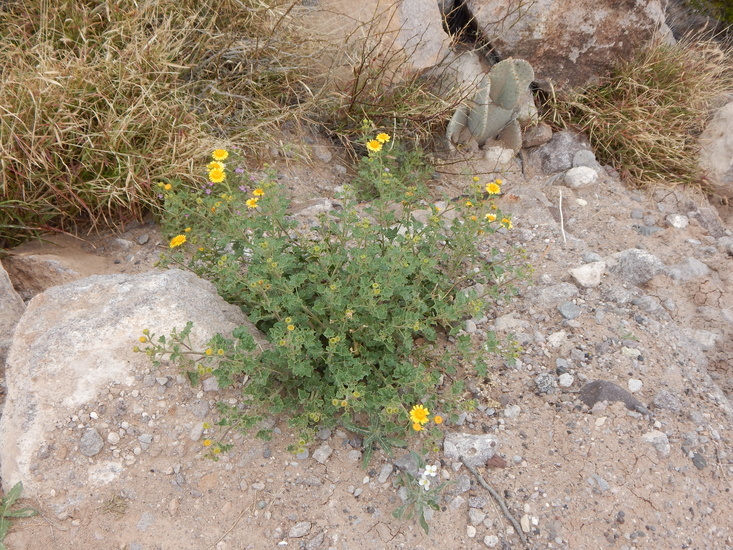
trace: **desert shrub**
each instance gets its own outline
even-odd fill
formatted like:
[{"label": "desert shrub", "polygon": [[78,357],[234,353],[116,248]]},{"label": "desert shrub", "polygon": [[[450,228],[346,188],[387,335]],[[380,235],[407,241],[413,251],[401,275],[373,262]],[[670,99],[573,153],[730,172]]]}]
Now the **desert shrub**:
[{"label": "desert shrub", "polygon": [[730,53],[713,41],[695,42],[686,41],[674,45],[656,44],[641,51],[635,59],[619,65],[611,77],[568,98],[557,100],[551,106],[549,118],[562,127],[577,127],[587,133],[599,159],[617,168],[628,183],[636,186],[689,184],[704,185],[698,164],[698,138],[711,112],[711,108],[731,87],[733,74]]},{"label": "desert shrub", "polygon": [[[374,178],[379,198],[362,207],[346,191],[341,208],[320,216],[316,225],[305,226],[288,214],[289,200],[271,173],[251,174],[236,164],[229,152],[217,150],[209,167],[209,181],[194,189],[175,183],[164,186],[166,231],[172,236],[164,264],[184,267],[215,283],[224,299],[241,307],[267,338],[268,344],[253,355],[258,346],[244,326],[234,333],[234,340],[216,337],[205,350],[189,349],[186,330],[168,336],[145,332],[146,352],[158,362],[170,356],[181,364],[195,383],[202,374],[213,372],[222,387],[241,382],[244,398],[236,406],[221,404],[222,424],[247,430],[270,414],[286,413],[305,446],[319,427],[341,424],[364,437],[366,462],[375,443],[387,451],[410,431],[422,431],[432,412],[453,415],[463,390],[459,366],[465,362],[486,375],[486,348],[477,356],[467,335],[458,336],[465,319],[481,313],[488,303],[511,297],[513,284],[523,272],[515,251],[503,253],[495,249],[481,250],[495,230],[511,228],[511,221],[496,208],[491,198],[500,192],[500,182],[471,183],[470,195],[455,202],[433,203],[424,185],[403,185],[401,180]],[[393,140],[383,131],[372,137],[369,156],[377,166],[391,153],[383,146]],[[456,347],[443,345],[449,336],[458,338]]]}]

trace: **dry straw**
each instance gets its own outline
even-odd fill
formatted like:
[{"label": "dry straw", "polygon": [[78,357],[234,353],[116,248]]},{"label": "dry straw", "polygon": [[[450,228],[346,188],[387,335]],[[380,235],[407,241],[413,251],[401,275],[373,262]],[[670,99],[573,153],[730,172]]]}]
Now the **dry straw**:
[{"label": "dry straw", "polygon": [[580,128],[589,135],[592,144],[601,161],[613,165],[631,185],[640,186],[689,184],[705,188],[705,183],[698,166],[698,138],[717,103],[731,91],[733,84],[733,58],[730,51],[714,40],[685,39],[675,45],[655,44],[644,50],[633,60],[619,66],[614,75],[599,85],[588,88],[568,99],[556,100],[552,106],[551,119],[560,126]]}]

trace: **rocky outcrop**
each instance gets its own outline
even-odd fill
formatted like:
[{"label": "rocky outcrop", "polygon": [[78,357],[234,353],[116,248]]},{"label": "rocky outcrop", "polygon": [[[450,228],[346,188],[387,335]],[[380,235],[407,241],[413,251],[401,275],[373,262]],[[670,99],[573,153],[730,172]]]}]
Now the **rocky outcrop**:
[{"label": "rocky outcrop", "polygon": [[13,287],[7,273],[0,263],[0,367],[4,362],[12,340],[14,330],[26,306]]},{"label": "rocky outcrop", "polygon": [[538,80],[553,83],[560,88],[583,86],[608,73],[618,60],[630,58],[637,49],[658,36],[667,34],[664,9],[667,0],[536,0],[531,2],[508,0],[467,0],[466,4],[473,15],[480,30],[500,58],[514,57],[527,60],[534,68]]},{"label": "rocky outcrop", "polygon": [[[150,368],[149,357],[134,353],[133,348],[145,327],[161,335],[183,328],[189,320],[195,322],[190,341],[201,347],[216,333],[230,333],[235,327],[248,323],[239,308],[227,304],[217,296],[214,285],[187,272],[172,270],[133,275],[94,276],[50,289],[32,299],[18,324],[7,361],[7,400],[0,424],[0,456],[3,484],[6,490],[19,481],[23,482],[27,495],[35,495],[45,479],[52,486],[58,486],[70,466],[61,461],[58,472],[44,463],[55,443],[57,448],[66,437],[77,438],[66,460],[86,461],[98,454],[105,444],[98,431],[104,427],[87,424],[77,416],[79,410],[112,384],[128,388]],[[70,494],[78,488],[106,483],[121,474],[123,463],[106,456],[89,467],[87,479],[75,479],[68,489]]]},{"label": "rocky outcrop", "polygon": [[733,100],[719,109],[700,137],[700,165],[714,194],[728,199],[733,198]]}]

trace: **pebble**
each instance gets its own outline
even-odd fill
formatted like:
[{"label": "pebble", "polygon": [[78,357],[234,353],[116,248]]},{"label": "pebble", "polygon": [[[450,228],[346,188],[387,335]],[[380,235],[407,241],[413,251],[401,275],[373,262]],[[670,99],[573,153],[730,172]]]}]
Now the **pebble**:
[{"label": "pebble", "polygon": [[670,226],[677,229],[682,229],[686,228],[689,224],[689,219],[687,216],[676,214],[671,214],[666,217],[666,221],[668,224]]},{"label": "pebble", "polygon": [[107,436],[107,441],[112,445],[117,445],[120,441],[121,440],[120,435],[116,432],[110,432]]},{"label": "pebble", "polygon": [[378,476],[377,481],[380,483],[385,483],[394,470],[394,466],[390,463],[388,463],[383,465]]},{"label": "pebble", "polygon": [[303,537],[309,533],[312,527],[311,522],[307,521],[303,521],[295,524],[290,530],[288,534],[289,538],[299,538]]},{"label": "pebble", "polygon": [[656,449],[660,456],[665,457],[670,454],[671,448],[667,435],[660,431],[656,430],[651,431],[642,435],[642,440],[652,445]]},{"label": "pebble", "polygon": [[[574,278],[579,285],[585,288],[593,288],[599,286],[601,282],[603,274],[606,268],[606,263],[603,261],[594,261],[569,270],[570,275]],[[593,255],[594,259],[598,255]]]},{"label": "pebble", "polygon": [[251,485],[252,489],[253,489],[257,491],[261,491],[265,489],[265,484],[262,482],[256,482]]},{"label": "pebble", "polygon": [[641,380],[632,378],[628,380],[628,388],[630,392],[634,393],[638,391],[643,387],[643,383]]},{"label": "pebble", "polygon": [[598,173],[594,169],[587,166],[577,166],[567,171],[564,177],[564,181],[567,186],[573,189],[579,189],[594,184],[598,179]]},{"label": "pebble", "polygon": [[145,245],[149,240],[149,235],[146,233],[138,236],[136,240],[139,245]]},{"label": "pebble", "polygon": [[466,528],[466,533],[468,538],[473,538],[475,537],[477,532],[476,528],[472,525],[468,525]]},{"label": "pebble", "polygon": [[204,422],[199,422],[194,425],[190,431],[189,435],[190,441],[198,441],[201,437],[203,433],[204,429]]},{"label": "pebble", "polygon": [[482,523],[486,517],[487,514],[479,509],[475,508],[469,508],[468,512],[469,518],[471,525],[476,526]]},{"label": "pebble", "polygon": [[509,419],[514,419],[518,418],[521,412],[521,407],[518,405],[510,405],[504,409],[504,416]]},{"label": "pebble", "polygon": [[217,378],[212,376],[203,380],[202,387],[203,391],[206,392],[218,391],[219,387]]},{"label": "pebble", "polygon": [[547,393],[551,392],[555,384],[555,379],[554,375],[547,373],[543,373],[534,378],[535,384],[539,393]]},{"label": "pebble", "polygon": [[568,373],[564,373],[559,376],[558,381],[558,386],[566,388],[571,387],[574,382],[574,376]]},{"label": "pebble", "polygon": [[484,543],[487,547],[492,548],[496,547],[499,543],[499,539],[498,536],[494,535],[486,535],[483,540]]},{"label": "pebble", "polygon": [[332,448],[328,445],[324,443],[316,449],[313,453],[313,459],[314,459],[321,464],[324,464],[329,458],[333,452]]},{"label": "pebble", "polygon": [[560,304],[557,309],[566,319],[570,320],[575,319],[579,317],[581,313],[581,309],[574,303],[570,301],[567,301]]},{"label": "pebble", "polygon": [[84,456],[91,457],[96,455],[104,448],[104,441],[96,429],[88,428],[84,432],[79,444],[79,450]]}]

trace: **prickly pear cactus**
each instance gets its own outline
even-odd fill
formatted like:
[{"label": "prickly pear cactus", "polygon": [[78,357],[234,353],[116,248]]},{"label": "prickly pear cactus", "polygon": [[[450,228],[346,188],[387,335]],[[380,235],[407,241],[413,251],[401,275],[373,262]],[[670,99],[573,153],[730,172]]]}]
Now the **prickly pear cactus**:
[{"label": "prickly pear cactus", "polygon": [[504,142],[507,147],[518,151],[521,146],[521,129],[517,120],[520,110],[526,110],[527,101],[532,102],[531,93],[529,87],[534,78],[534,73],[530,64],[523,60],[509,58],[496,63],[487,75],[480,81],[476,95],[468,106],[461,105],[449,123],[446,133],[450,143],[460,140],[464,129],[481,145],[491,138],[498,138]]}]

